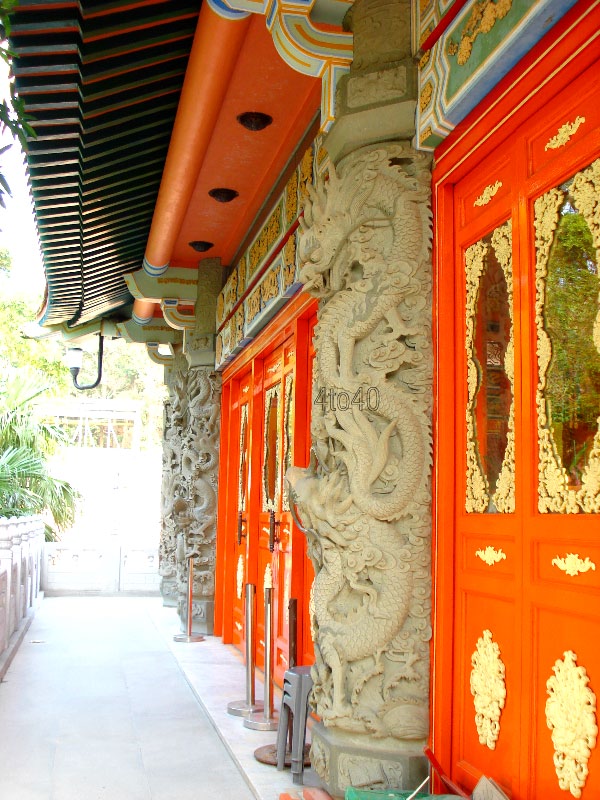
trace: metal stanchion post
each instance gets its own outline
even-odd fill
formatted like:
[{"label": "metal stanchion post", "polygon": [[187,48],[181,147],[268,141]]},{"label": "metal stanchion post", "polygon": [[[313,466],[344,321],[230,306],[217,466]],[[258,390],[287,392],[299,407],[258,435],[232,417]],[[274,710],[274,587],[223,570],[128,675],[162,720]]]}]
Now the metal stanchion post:
[{"label": "metal stanchion post", "polygon": [[231,701],[227,707],[228,713],[237,716],[244,716],[263,710],[263,704],[255,702],[255,673],[254,650],[255,628],[255,596],[256,588],[254,584],[247,583],[245,589],[245,606],[246,639],[245,643],[246,663],[246,700]]},{"label": "metal stanchion post", "polygon": [[193,555],[188,556],[188,586],[187,609],[187,634],[178,634],[173,637],[175,642],[199,642],[204,641],[204,636],[192,633],[192,623],[193,609],[192,605],[193,601]]},{"label": "metal stanchion post", "polygon": [[265,661],[264,684],[264,707],[262,716],[258,713],[248,716],[244,721],[244,726],[253,730],[272,731],[277,730],[278,720],[273,708],[273,665],[272,661],[273,647],[272,604],[272,581],[269,568],[265,575],[265,587],[264,591],[265,603]]}]

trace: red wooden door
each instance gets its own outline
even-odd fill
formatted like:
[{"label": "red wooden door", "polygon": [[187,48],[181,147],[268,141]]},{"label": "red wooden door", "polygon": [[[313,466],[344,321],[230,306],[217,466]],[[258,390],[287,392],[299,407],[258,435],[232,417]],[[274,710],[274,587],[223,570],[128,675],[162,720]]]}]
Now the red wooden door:
[{"label": "red wooden door", "polygon": [[[475,144],[458,169],[446,166],[436,175],[437,220],[438,320],[436,482],[436,627],[434,653],[433,745],[452,777],[470,791],[482,773],[494,778],[514,800],[555,800],[571,796],[589,800],[600,796],[600,756],[598,752],[596,699],[600,690],[600,481],[600,347],[599,330],[600,170],[600,71],[587,52],[585,64],[555,74],[550,98],[534,100],[514,117],[510,135],[498,133],[481,154]],[[584,24],[598,31],[598,13]],[[485,138],[484,122],[470,143]],[[508,99],[505,113],[513,115],[514,100]]]},{"label": "red wooden door", "polygon": [[235,471],[236,479],[231,492],[233,503],[230,528],[234,534],[232,540],[235,569],[235,591],[231,593],[233,622],[232,631],[232,642],[241,649],[245,649],[245,584],[251,581],[248,571],[250,516],[250,478],[249,469],[252,437],[250,428],[252,391],[252,375],[249,371],[234,382],[233,389],[234,396],[232,405],[233,417],[235,421],[235,444],[228,455],[233,461],[232,467]]},{"label": "red wooden door", "polygon": [[[274,678],[281,685],[284,671],[289,667],[289,600],[294,597],[298,603],[298,663],[312,663],[312,642],[304,637],[311,632],[308,620],[308,584],[312,582],[304,537],[293,523],[283,477],[289,465],[305,466],[308,462],[312,362],[309,358],[309,337],[314,326],[314,304],[302,298],[274,321],[248,349],[239,365],[233,365],[226,371],[223,396],[228,405],[224,418],[228,423],[221,455],[220,485],[227,495],[219,506],[218,539],[222,576],[221,601],[223,616],[215,630],[241,650],[245,640],[244,602],[240,592],[244,582],[256,585],[256,628],[255,655],[257,666],[264,667],[265,632],[264,597],[265,575],[273,588],[273,630]],[[241,530],[241,545],[237,540]]]}]

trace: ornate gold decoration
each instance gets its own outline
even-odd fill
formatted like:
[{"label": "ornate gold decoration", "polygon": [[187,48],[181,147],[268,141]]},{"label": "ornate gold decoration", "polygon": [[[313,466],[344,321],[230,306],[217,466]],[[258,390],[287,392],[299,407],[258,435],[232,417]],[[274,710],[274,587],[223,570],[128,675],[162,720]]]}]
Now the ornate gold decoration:
[{"label": "ornate gold decoration", "polygon": [[243,593],[244,575],[245,568],[244,557],[241,553],[238,558],[236,576],[236,591],[237,599],[241,601]]},{"label": "ornate gold decoration", "polygon": [[285,576],[284,587],[283,603],[284,619],[286,624],[290,623],[289,622],[289,603],[291,590],[290,587],[291,579],[291,575],[288,571]]},{"label": "ornate gold decoration", "polygon": [[579,554],[569,553],[564,557],[562,558],[557,555],[552,561],[552,565],[556,566],[570,576],[574,576],[591,570],[595,570],[596,566],[594,562],[587,556],[584,560],[580,558]]},{"label": "ornate gold decoration", "polygon": [[486,186],[481,195],[477,197],[473,204],[474,208],[475,206],[482,207],[488,204],[491,200],[497,193],[502,186],[503,185],[501,181],[498,180],[493,184]]},{"label": "ornate gold decoration", "polygon": [[[548,415],[545,396],[546,376],[552,355],[551,341],[545,329],[544,319],[547,267],[555,232],[559,219],[559,210],[564,201],[565,194],[562,190],[553,188],[535,201],[536,258],[536,313],[538,373],[536,399],[538,420],[539,470],[538,497],[538,510],[543,513],[575,513],[582,511],[589,513],[600,513],[600,427],[596,433],[587,464],[582,477],[582,486],[577,490],[569,489],[567,475],[556,448]],[[591,231],[595,248],[600,252],[600,158],[589,167],[574,176],[570,190],[579,211],[583,216]],[[600,310],[594,326],[593,337],[595,347],[600,351]]]},{"label": "ornate gold decoration", "polygon": [[261,294],[261,304],[263,308],[271,300],[277,298],[280,294],[278,276],[279,269],[278,269],[277,262],[271,266],[260,286]]},{"label": "ornate gold decoration", "polygon": [[467,63],[472,53],[473,44],[480,34],[486,34],[490,32],[496,23],[507,15],[512,6],[512,0],[479,0],[474,4],[471,14],[462,31],[461,40],[458,45],[450,40],[447,47],[447,52],[451,55],[457,55],[457,63],[462,66]]},{"label": "ornate gold decoration", "polygon": [[490,566],[501,561],[506,559],[506,555],[501,548],[497,550],[491,546],[487,546],[484,550],[477,550],[475,555]]},{"label": "ornate gold decoration", "polygon": [[419,100],[419,105],[421,112],[425,110],[431,101],[433,94],[433,83],[430,81],[425,84],[421,92]]},{"label": "ornate gold decoration", "polygon": [[313,184],[313,163],[315,156],[312,145],[305,152],[299,167],[299,191],[300,201],[302,204],[308,196],[308,186]]},{"label": "ornate gold decoration", "polygon": [[586,121],[585,117],[577,116],[575,120],[571,123],[567,122],[561,126],[555,136],[551,137],[545,146],[545,151],[552,149],[558,149],[561,147],[566,145],[582,124]]},{"label": "ornate gold decoration", "polygon": [[[280,438],[279,433],[275,438],[275,442],[270,442],[268,422],[271,406],[274,401],[279,409],[281,397],[281,383],[276,383],[265,392],[264,419],[263,469],[263,492],[262,511],[276,510],[279,502],[280,488],[280,482],[278,478],[280,461]],[[275,461],[275,481],[274,496],[270,498],[268,493],[267,472],[270,457],[273,457]],[[281,366],[280,362],[276,365],[272,365],[271,370],[275,366],[277,370]],[[270,448],[273,443],[275,446],[275,450],[273,454]]]},{"label": "ornate gold decoration", "polygon": [[429,137],[433,135],[433,131],[431,126],[427,126],[420,136],[420,143],[423,144]]},{"label": "ornate gold decoration", "polygon": [[[293,464],[293,406],[292,402],[293,392],[293,375],[289,372],[285,377],[284,400],[284,415],[283,420],[284,430],[283,453],[282,457],[283,463],[283,476]],[[288,494],[285,490],[282,499],[282,508],[285,512],[290,510]]]},{"label": "ornate gold decoration", "polygon": [[289,237],[283,249],[283,289],[284,293],[296,280],[296,239],[295,234]]},{"label": "ornate gold decoration", "polygon": [[270,564],[267,564],[265,569],[263,583],[263,588],[265,589],[269,588],[273,589],[273,579],[272,568]]},{"label": "ornate gold decoration", "polygon": [[468,395],[466,411],[467,457],[467,479],[465,508],[468,513],[484,513],[489,501],[489,485],[481,467],[477,451],[475,428],[475,402],[478,386],[478,369],[474,354],[474,341],[476,306],[480,280],[484,270],[485,260],[489,247],[487,243],[480,241],[468,248],[465,254],[466,300],[465,316],[466,320],[466,329],[465,346],[467,353],[467,383]]},{"label": "ornate gold decoration", "polygon": [[571,651],[565,651],[563,660],[557,660],[553,667],[554,676],[550,677],[546,684],[548,696],[545,709],[547,725],[552,732],[552,740],[555,752],[553,760],[560,788],[569,792],[576,798],[580,797],[588,775],[588,761],[596,742],[598,731],[596,719],[596,697],[588,685],[589,681],[585,668],[576,664],[577,655]]},{"label": "ornate gold decoration", "polygon": [[249,391],[249,384],[242,386],[242,393],[245,394]]},{"label": "ornate gold decoration", "polygon": [[281,360],[279,360],[269,367],[267,368],[266,372],[269,374],[273,374],[279,371],[281,367]]},{"label": "ornate gold decoration", "polygon": [[260,286],[251,292],[244,302],[246,310],[246,316],[248,323],[251,323],[260,312]]},{"label": "ornate gold decoration", "polygon": [[490,499],[490,488],[479,459],[475,429],[475,407],[479,381],[479,374],[474,345],[476,309],[480,283],[490,245],[482,240],[469,247],[465,254],[466,300],[465,314],[466,322],[465,346],[467,354],[467,383],[468,397],[466,410],[467,458],[467,480],[465,508],[468,513],[485,513],[491,498],[497,510],[502,513],[512,513],[515,507],[514,488],[515,459],[514,452],[514,352],[512,266],[512,228],[510,220],[503,226],[494,230],[491,239],[491,245],[505,276],[511,325],[510,336],[504,359],[504,369],[510,383],[512,400],[509,414],[506,451],[494,494]]},{"label": "ornate gold decoration", "polygon": [[297,167],[291,175],[286,187],[286,200],[285,204],[286,222],[288,228],[292,224],[296,217],[298,212],[298,188],[299,178],[298,173],[299,171]]},{"label": "ornate gold decoration", "polygon": [[236,620],[235,625],[236,629],[241,633],[243,630],[243,625],[237,621]]},{"label": "ornate gold decoration", "polygon": [[248,427],[248,406],[245,402],[241,408],[240,431],[239,441],[240,453],[240,458],[238,478],[238,509],[243,512],[246,507],[246,488],[245,483],[247,471],[247,465],[246,461],[247,455],[246,439]]},{"label": "ornate gold decoration", "polygon": [[492,632],[486,629],[476,643],[476,649],[471,658],[472,668],[470,679],[470,688],[474,699],[475,715],[475,721],[480,743],[494,750],[500,731],[500,717],[505,704],[506,695],[505,676],[505,666],[501,658],[498,644],[492,641]]},{"label": "ornate gold decoration", "polygon": [[282,232],[282,210],[280,201],[265,224],[260,234],[250,248],[249,253],[249,275],[253,274],[259,265],[264,259],[275,242]]}]

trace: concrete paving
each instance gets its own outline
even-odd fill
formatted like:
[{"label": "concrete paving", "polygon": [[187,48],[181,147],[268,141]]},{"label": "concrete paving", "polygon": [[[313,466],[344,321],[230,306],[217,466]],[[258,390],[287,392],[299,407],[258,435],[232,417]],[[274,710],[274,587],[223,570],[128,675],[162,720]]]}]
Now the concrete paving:
[{"label": "concrete paving", "polygon": [[[172,636],[180,630],[175,610],[163,607],[160,598],[105,597],[56,597],[44,599],[0,687],[0,798],[19,800],[189,800],[204,797],[275,800],[281,792],[292,790],[291,774],[257,762],[252,755],[257,747],[274,742],[276,734],[244,729],[242,719],[226,714],[226,702],[244,696],[244,668],[237,653],[212,636],[201,643],[175,643]],[[307,783],[315,783],[315,777],[309,769]]]}]

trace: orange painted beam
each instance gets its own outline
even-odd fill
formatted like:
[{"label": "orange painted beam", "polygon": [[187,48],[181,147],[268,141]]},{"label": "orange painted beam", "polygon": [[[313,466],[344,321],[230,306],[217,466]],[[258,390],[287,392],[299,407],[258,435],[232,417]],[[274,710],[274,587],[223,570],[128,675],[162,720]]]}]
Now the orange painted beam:
[{"label": "orange painted beam", "polygon": [[186,73],[148,240],[144,264],[154,274],[167,266],[190,200],[240,51],[251,19],[229,20],[220,18],[205,2],[201,10]]}]

